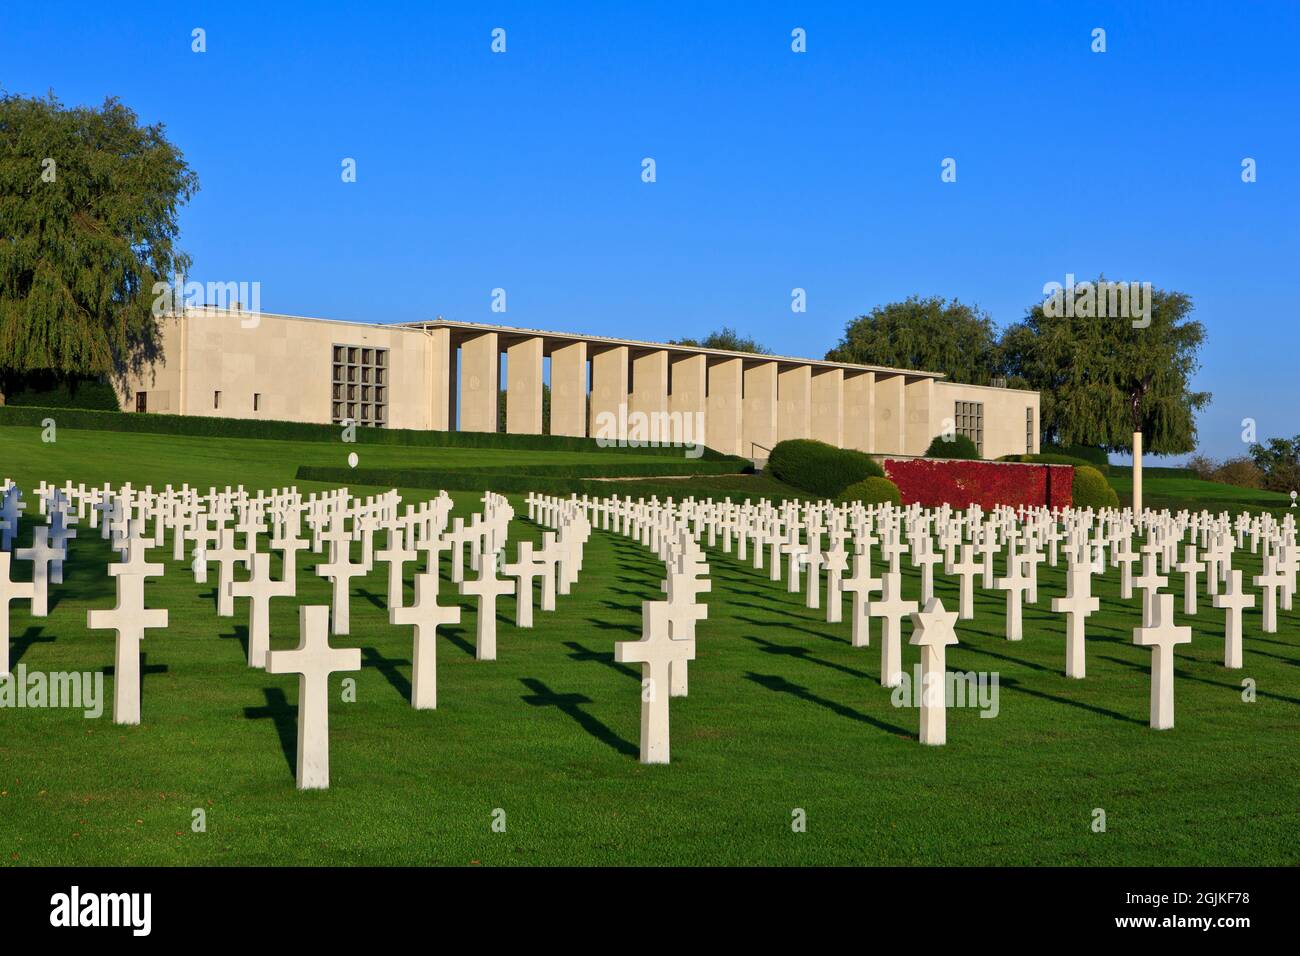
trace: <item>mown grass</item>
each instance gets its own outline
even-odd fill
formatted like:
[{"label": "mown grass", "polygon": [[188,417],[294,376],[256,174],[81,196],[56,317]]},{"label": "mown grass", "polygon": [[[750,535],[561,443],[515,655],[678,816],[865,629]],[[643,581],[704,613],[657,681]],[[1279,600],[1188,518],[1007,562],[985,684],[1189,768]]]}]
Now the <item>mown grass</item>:
[{"label": "mown grass", "polygon": [[[1005,642],[1002,593],[977,591],[977,618],[960,624],[949,668],[999,673],[998,717],[954,708],[943,749],[918,745],[915,710],[895,707],[879,682],[879,647],[851,648],[848,623],[832,625],[753,567],[716,552],[689,697],[672,701],[673,764],[651,768],[638,764],[639,672],[613,661],[613,642],[638,637],[640,601],[657,596],[662,566],[634,541],[596,532],[577,588],[529,632],[513,628],[513,600],[499,604],[499,661],[473,660],[473,608],[439,640],[439,710],[415,713],[409,706],[411,631],[386,624],[384,568],[356,584],[351,634],[332,643],[364,650],[355,703],[331,702],[332,789],[302,794],[293,787],[296,681],[245,667],[242,616],[217,618],[211,584],[200,585],[162,549],[167,574],[146,587],[150,606],[169,608],[170,628],[146,638],[142,726],[126,729],[67,710],[0,710],[0,859],[9,864],[1102,864],[1294,864],[1300,861],[1296,734],[1300,727],[1298,611],[1282,613],[1279,634],[1261,635],[1258,610],[1247,614],[1244,671],[1222,668],[1222,616],[1202,601],[1192,644],[1177,649],[1177,727],[1161,733],[1147,727],[1150,652],[1130,643],[1140,602],[1119,600],[1114,571],[1098,587],[1104,608],[1089,621],[1088,679],[1074,682],[1062,676],[1064,619],[1046,609],[1063,588],[1059,569],[1044,568],[1038,604],[1026,610],[1024,642]],[[274,487],[289,484],[303,450],[286,443],[60,432],[56,444],[43,445],[35,429],[0,428],[0,472],[30,488],[41,480]],[[11,612],[14,662],[39,670],[97,670],[112,665],[113,635],[85,630],[85,611],[114,602],[104,542],[84,530],[48,619],[31,619],[21,603]],[[302,555],[298,599],[273,603],[272,646],[296,644],[296,604],[328,602],[327,584],[309,571],[316,556]],[[517,500],[513,539],[538,538]],[[455,494],[458,514],[477,508],[477,493]],[[207,833],[189,828],[195,807],[207,810]],[[807,833],[790,829],[796,807],[807,813]],[[939,595],[955,605],[956,585],[940,578]],[[1242,701],[1242,679],[1256,682],[1257,701]],[[506,832],[490,827],[497,808],[506,811]],[[1098,808],[1106,811],[1106,833],[1092,832]],[[1247,553],[1236,562],[1250,574],[1258,562]],[[918,653],[905,644],[904,664],[910,671]],[[915,598],[919,579],[908,571],[908,595]]]}]

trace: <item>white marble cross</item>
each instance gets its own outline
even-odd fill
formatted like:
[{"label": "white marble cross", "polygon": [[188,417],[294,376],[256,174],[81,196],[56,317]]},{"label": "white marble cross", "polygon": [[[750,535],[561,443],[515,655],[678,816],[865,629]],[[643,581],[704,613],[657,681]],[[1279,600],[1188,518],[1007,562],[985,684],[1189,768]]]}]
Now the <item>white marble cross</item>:
[{"label": "white marble cross", "polygon": [[1174,649],[1177,645],[1191,642],[1191,627],[1174,626],[1173,594],[1156,594],[1152,609],[1152,618],[1149,624],[1134,629],[1133,635],[1135,645],[1151,647],[1153,651],[1150,710],[1150,726],[1156,730],[1171,729],[1174,725]]},{"label": "white marble cross", "polygon": [[436,629],[439,625],[460,623],[461,609],[457,606],[440,606],[437,601],[439,580],[435,572],[425,572],[415,575],[415,602],[408,607],[389,607],[389,623],[395,625],[414,625],[414,639],[412,681],[412,706],[416,709],[435,709],[437,705]]},{"label": "white marble cross", "polygon": [[150,564],[145,558],[146,544],[142,538],[126,538],[127,556],[123,562],[109,565],[107,573],[117,579],[117,600],[113,609],[92,609],[87,612],[87,628],[92,629],[112,629],[116,631],[116,642],[114,672],[114,723],[128,725],[139,724],[141,715],[140,646],[146,629],[167,627],[169,612],[165,609],[146,609],[144,605],[144,585],[147,577],[160,576],[165,572],[162,563]]},{"label": "white marble cross", "polygon": [[501,569],[502,574],[516,579],[516,626],[520,628],[531,628],[533,624],[533,579],[543,574],[544,566],[535,559],[532,542],[522,541],[517,544],[517,562],[504,564]]},{"label": "white marble cross", "polygon": [[1145,551],[1142,557],[1143,571],[1140,576],[1132,580],[1132,585],[1142,590],[1142,620],[1144,626],[1150,626],[1153,618],[1155,599],[1158,595],[1161,588],[1168,584],[1168,578],[1160,575],[1156,571],[1156,554],[1152,551]]},{"label": "white marble cross", "polygon": [[1277,623],[1278,591],[1285,583],[1285,576],[1277,569],[1275,555],[1269,554],[1264,557],[1262,573],[1253,577],[1253,584],[1262,589],[1262,618],[1261,629],[1263,633],[1277,633]]},{"label": "white marble cross", "polygon": [[387,548],[373,553],[376,559],[388,564],[389,570],[387,593],[387,605],[389,609],[400,608],[403,602],[404,565],[408,562],[418,560],[418,551],[405,547],[405,532],[397,525],[390,525],[387,531]]},{"label": "white marble cross", "polygon": [[267,656],[267,672],[273,674],[299,673],[297,765],[297,785],[299,789],[326,789],[329,785],[329,675],[338,671],[358,671],[362,665],[360,648],[331,649],[328,642],[330,608],[323,605],[304,605],[299,608],[299,645],[296,649],[272,651]]},{"label": "white marble cross", "polygon": [[1197,611],[1197,580],[1198,574],[1206,569],[1205,563],[1197,560],[1197,550],[1195,544],[1187,544],[1184,548],[1184,560],[1175,566],[1174,570],[1184,575],[1184,605],[1183,610],[1185,615],[1195,615]]},{"label": "white marble cross", "polygon": [[1100,599],[1091,595],[1092,565],[1084,559],[1071,562],[1066,574],[1067,589],[1065,597],[1052,599],[1051,610],[1066,613],[1066,658],[1065,673],[1068,678],[1083,679],[1086,675],[1085,626],[1086,617],[1100,609]]},{"label": "white marble cross", "polygon": [[247,570],[251,565],[251,552],[245,548],[237,548],[235,544],[235,530],[231,528],[222,528],[220,532],[220,546],[208,552],[206,558],[218,562],[217,611],[219,616],[230,617],[234,614],[233,596],[229,587],[234,581],[233,569],[236,562],[242,563]]},{"label": "white marble cross", "polygon": [[1242,571],[1233,569],[1229,574],[1228,580],[1223,593],[1214,595],[1212,601],[1214,608],[1226,609],[1225,624],[1225,634],[1224,667],[1231,669],[1241,669],[1243,660],[1242,647],[1242,622],[1244,610],[1255,606],[1256,601],[1255,596],[1245,592],[1242,586]]},{"label": "white marble cross", "polygon": [[615,661],[621,663],[642,663],[640,762],[647,764],[668,763],[670,754],[669,721],[669,686],[671,665],[676,661],[688,661],[694,658],[694,641],[674,641],[670,635],[667,601],[643,601],[643,636],[640,640],[615,643]]},{"label": "white marble cross", "polygon": [[270,602],[271,598],[294,596],[295,588],[288,581],[275,581],[270,574],[270,554],[260,552],[252,555],[253,568],[251,578],[246,581],[231,581],[230,588],[232,598],[248,598],[250,602],[250,613],[248,635],[248,666],[263,670],[266,666],[266,656],[269,651],[269,618]]},{"label": "white marble cross", "polygon": [[332,585],[331,612],[330,622],[331,632],[336,635],[347,635],[350,630],[350,590],[352,578],[364,576],[366,572],[365,562],[355,563],[351,560],[351,549],[347,542],[339,542],[337,547],[331,544],[332,555],[331,560],[315,565],[315,573],[319,576],[328,578]]},{"label": "white marble cross", "polygon": [[901,574],[897,572],[886,572],[883,576],[882,594],[879,600],[872,602],[869,611],[870,616],[882,618],[880,683],[887,688],[899,686],[903,676],[901,658],[901,623],[904,618],[917,610],[919,602],[902,600]]},{"label": "white marble cross", "polygon": [[33,546],[29,548],[17,548],[13,554],[19,559],[33,562],[32,584],[34,591],[31,602],[31,612],[33,617],[46,617],[48,613],[48,594],[49,574],[51,563],[63,557],[63,549],[52,547],[49,542],[50,528],[38,525],[33,532]]},{"label": "white marble cross", "polygon": [[864,549],[855,555],[852,575],[844,579],[842,588],[853,595],[851,602],[851,644],[855,647],[869,646],[870,624],[870,595],[881,588],[882,584],[881,580],[872,576],[870,564],[869,550]]},{"label": "white marble cross", "polygon": [[476,580],[459,582],[459,592],[463,595],[474,595],[479,598],[476,616],[476,659],[483,661],[496,661],[496,599],[515,590],[514,583],[496,577],[497,554],[490,553],[480,556],[480,576]]},{"label": "white marble cross", "polygon": [[973,600],[974,576],[981,572],[981,563],[975,560],[973,545],[966,544],[961,546],[961,558],[959,562],[954,562],[949,569],[946,569],[948,574],[956,574],[960,577],[959,594],[959,618],[964,621],[974,618]]},{"label": "white marble cross", "polygon": [[34,588],[32,582],[15,582],[10,579],[11,562],[12,556],[9,552],[0,551],[0,676],[10,674],[10,602],[17,600],[34,600]]},{"label": "white marble cross", "polygon": [[1008,641],[1019,641],[1023,637],[1022,614],[1022,599],[1030,584],[1030,578],[1023,573],[1023,562],[1012,553],[1009,557],[1006,577],[995,580],[996,588],[1006,591],[1006,637]]},{"label": "white marble cross", "polygon": [[946,738],[946,647],[959,643],[953,627],[959,615],[955,612],[946,612],[939,597],[931,597],[922,611],[910,614],[913,628],[909,644],[921,647],[921,688],[913,690],[920,692],[920,712],[919,733],[920,743],[928,745],[945,745]]}]

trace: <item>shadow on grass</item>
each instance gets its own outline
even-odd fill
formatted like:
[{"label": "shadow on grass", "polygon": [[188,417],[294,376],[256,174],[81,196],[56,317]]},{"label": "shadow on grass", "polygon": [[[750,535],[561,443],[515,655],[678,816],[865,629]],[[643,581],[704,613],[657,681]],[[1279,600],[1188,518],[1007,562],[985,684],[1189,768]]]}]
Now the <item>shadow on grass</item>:
[{"label": "shadow on grass", "polygon": [[10,644],[10,668],[16,666],[30,647],[37,643],[54,643],[55,637],[44,635],[42,626],[28,626],[20,637],[13,638]]},{"label": "shadow on grass", "polygon": [[573,660],[581,662],[595,661],[603,664],[624,675],[640,681],[641,675],[639,670],[628,665],[616,662],[612,652],[594,651],[575,641],[568,641],[563,644],[575,652],[567,656]]},{"label": "shadow on grass", "polygon": [[639,746],[623,739],[608,726],[597,718],[581,709],[585,705],[592,703],[591,699],[581,694],[561,694],[553,691],[541,681],[533,678],[522,678],[521,683],[532,693],[521,698],[527,705],[539,707],[554,707],[577,723],[590,735],[620,753],[632,757],[639,756]]},{"label": "shadow on grass", "polygon": [[267,702],[261,707],[246,707],[243,714],[247,720],[268,719],[272,720],[278,735],[281,748],[292,777],[296,779],[296,758],[297,734],[295,709],[289,704],[283,690],[279,688],[262,688]]},{"label": "shadow on grass", "polygon": [[402,666],[410,666],[412,662],[408,659],[395,659],[386,657],[375,647],[362,647],[363,665],[376,668],[399,694],[404,699],[410,701],[412,694],[412,686],[410,681],[397,667]]},{"label": "shadow on grass", "polygon": [[790,695],[825,708],[838,715],[858,722],[865,723],[900,737],[914,740],[919,739],[919,734],[880,720],[870,715],[814,694],[809,689],[791,682],[777,675],[762,675],[747,672],[745,678],[771,691]]},{"label": "shadow on grass", "polygon": [[799,659],[821,666],[833,669],[850,676],[871,679],[875,676],[867,672],[813,656],[808,648],[797,645],[780,644],[756,637],[748,636],[743,636],[744,639],[758,645],[760,650],[766,653]]}]

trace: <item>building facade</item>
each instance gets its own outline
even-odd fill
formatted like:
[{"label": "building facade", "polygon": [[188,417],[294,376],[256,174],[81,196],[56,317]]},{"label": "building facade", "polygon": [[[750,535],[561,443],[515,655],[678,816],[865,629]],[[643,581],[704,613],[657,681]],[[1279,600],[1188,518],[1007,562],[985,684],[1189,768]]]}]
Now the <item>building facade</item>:
[{"label": "building facade", "polygon": [[435,430],[498,431],[500,392],[506,395],[505,431],[520,434],[543,433],[543,382],[551,387],[550,433],[559,435],[706,445],[720,452],[761,459],[781,439],[811,438],[873,454],[922,455],[935,435],[954,432],[972,437],[984,458],[1038,451],[1039,394],[1032,391],[950,383],[937,373],[442,320],[409,324],[375,325],[212,308],[190,308],[162,319],[163,361],[126,383],[119,396],[125,411],[326,423],[352,421],[361,426]]}]

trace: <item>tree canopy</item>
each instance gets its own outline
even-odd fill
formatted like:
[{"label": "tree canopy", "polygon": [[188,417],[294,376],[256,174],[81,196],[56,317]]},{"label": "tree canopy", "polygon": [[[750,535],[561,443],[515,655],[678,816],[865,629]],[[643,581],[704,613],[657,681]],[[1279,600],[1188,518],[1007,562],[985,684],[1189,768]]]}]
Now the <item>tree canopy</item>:
[{"label": "tree canopy", "polygon": [[939,297],[924,298],[913,296],[904,301],[882,305],[848,323],[841,341],[825,355],[828,361],[881,365],[897,368],[942,372],[952,381],[968,384],[989,384],[1002,370],[995,327],[988,314],[954,299],[947,302]]},{"label": "tree canopy", "polygon": [[731,328],[726,326],[710,333],[702,339],[686,338],[669,340],[669,344],[758,354],[770,354],[768,349],[751,338],[743,336]]},{"label": "tree canopy", "polygon": [[1041,428],[1045,438],[1052,443],[1097,445],[1112,451],[1131,450],[1133,431],[1142,432],[1145,450],[1159,455],[1189,452],[1196,448],[1195,412],[1208,404],[1211,393],[1192,391],[1190,380],[1199,367],[1198,355],[1205,338],[1204,326],[1191,318],[1192,298],[1180,292],[1152,289],[1150,325],[1136,328],[1130,318],[1046,314],[1041,302],[1031,308],[1023,321],[1006,329],[1001,342],[1005,370],[1042,393]]},{"label": "tree canopy", "polygon": [[52,94],[40,99],[0,93],[0,397],[31,374],[69,378],[91,375],[119,377],[158,357],[158,322],[152,311],[155,285],[187,270],[191,260],[177,247],[179,209],[197,190],[197,178],[159,125],[141,126],[135,113],[112,97],[99,108],[65,108]]}]

